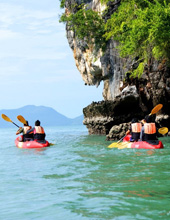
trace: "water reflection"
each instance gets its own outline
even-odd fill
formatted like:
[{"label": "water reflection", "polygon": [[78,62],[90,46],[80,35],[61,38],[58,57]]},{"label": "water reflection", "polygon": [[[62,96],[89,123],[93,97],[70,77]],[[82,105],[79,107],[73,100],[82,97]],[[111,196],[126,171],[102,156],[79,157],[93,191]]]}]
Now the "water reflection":
[{"label": "water reflection", "polygon": [[143,198],[147,197],[151,197],[154,195],[148,194],[149,193],[144,190],[138,191],[132,191],[128,190],[130,191],[124,191],[128,193],[127,197],[128,196],[129,197],[138,196]]},{"label": "water reflection", "polygon": [[[145,152],[137,151],[134,153],[138,156],[143,156],[144,154],[151,155],[155,154],[156,152],[156,150],[152,149],[148,149],[150,150],[145,150]],[[159,149],[158,148],[158,150],[159,150]]]},{"label": "water reflection", "polygon": [[45,155],[45,153],[49,147],[43,147],[45,148],[40,148],[26,149],[19,149],[23,155],[33,155],[31,154],[40,155]]}]

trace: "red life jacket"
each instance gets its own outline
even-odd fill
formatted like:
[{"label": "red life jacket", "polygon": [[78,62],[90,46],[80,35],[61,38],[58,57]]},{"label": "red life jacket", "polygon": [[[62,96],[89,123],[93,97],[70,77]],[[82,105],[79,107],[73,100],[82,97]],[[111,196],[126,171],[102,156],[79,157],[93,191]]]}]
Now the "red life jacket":
[{"label": "red life jacket", "polygon": [[132,123],[131,126],[131,136],[132,134],[131,140],[134,141],[138,141],[139,137],[140,139],[140,134],[142,126],[141,123],[139,123],[135,122],[137,123]]},{"label": "red life jacket", "polygon": [[35,134],[44,134],[45,133],[43,127],[39,126],[35,126],[34,133]]},{"label": "red life jacket", "polygon": [[[24,132],[22,133],[27,134],[25,133],[33,127],[30,126],[24,126],[23,129]],[[31,133],[33,133],[32,131]]]},{"label": "red life jacket", "polygon": [[140,133],[141,131],[142,126],[141,123],[133,123],[131,124],[132,132],[135,133]]},{"label": "red life jacket", "polygon": [[152,134],[155,134],[156,132],[156,127],[155,123],[145,123],[144,126],[144,133],[146,134],[150,134],[148,135]]}]

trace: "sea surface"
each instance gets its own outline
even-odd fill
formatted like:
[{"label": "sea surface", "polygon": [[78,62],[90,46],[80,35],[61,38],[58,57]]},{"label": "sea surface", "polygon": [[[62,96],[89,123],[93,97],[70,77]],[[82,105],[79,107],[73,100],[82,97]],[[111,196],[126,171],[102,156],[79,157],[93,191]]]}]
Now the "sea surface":
[{"label": "sea surface", "polygon": [[109,219],[120,220],[129,220],[144,219],[149,220],[170,219],[170,137],[165,137],[161,138],[165,148],[154,150],[124,149],[120,150],[115,148],[112,149],[106,148],[111,142],[106,141],[104,136],[89,136],[85,126],[73,127],[70,126],[66,127],[46,127],[47,140],[55,145],[45,149],[18,149],[14,144],[16,128],[11,129],[0,129],[0,220],[105,220]]}]

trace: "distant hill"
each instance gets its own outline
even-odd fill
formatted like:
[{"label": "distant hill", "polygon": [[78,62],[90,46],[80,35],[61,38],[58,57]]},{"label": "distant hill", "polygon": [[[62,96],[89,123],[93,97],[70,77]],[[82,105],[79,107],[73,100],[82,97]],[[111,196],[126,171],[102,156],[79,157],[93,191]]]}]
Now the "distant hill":
[{"label": "distant hill", "polygon": [[[3,114],[7,115],[13,122],[20,126],[22,126],[22,124],[17,120],[17,116],[20,115],[21,115],[27,120],[28,120],[30,125],[34,126],[34,124],[36,120],[40,120],[42,126],[57,126],[76,125],[82,125],[83,123],[83,115],[80,116],[73,119],[71,119],[59,113],[55,110],[53,108],[42,106],[26,105],[28,106],[21,107],[23,108],[13,109],[8,110],[6,109],[0,110],[0,115]],[[0,117],[0,127],[3,128],[8,127],[12,127],[15,125],[11,124],[13,123],[7,122]]]}]

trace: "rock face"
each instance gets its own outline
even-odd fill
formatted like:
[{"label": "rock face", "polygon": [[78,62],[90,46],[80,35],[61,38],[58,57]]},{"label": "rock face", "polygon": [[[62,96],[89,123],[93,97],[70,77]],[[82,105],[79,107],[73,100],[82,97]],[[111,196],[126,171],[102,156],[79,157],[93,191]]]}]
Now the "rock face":
[{"label": "rock face", "polygon": [[143,117],[138,113],[142,111],[139,105],[139,96],[136,90],[136,86],[130,86],[127,90],[123,91],[122,91],[121,95],[117,96],[114,100],[115,101],[108,101],[94,102],[90,105],[83,109],[84,117],[85,117],[84,122],[88,129],[90,134],[101,134],[103,135],[108,134],[113,125],[118,125],[122,123],[127,122],[127,123],[131,120],[131,116],[133,113],[134,117]]},{"label": "rock face", "polygon": [[[102,80],[104,81],[103,96],[105,100],[113,100],[116,96],[120,94],[119,87],[122,85],[124,76],[128,69],[124,69],[125,63],[128,60],[120,58],[120,57],[116,48],[119,42],[113,41],[109,41],[106,49],[104,54],[101,50],[96,55],[96,53],[93,47],[88,47],[86,42],[76,38],[75,34],[66,24],[66,29],[67,37],[69,44],[72,50],[76,65],[78,69],[81,74],[82,78],[86,85],[93,85],[98,86]],[[102,6],[99,0],[89,1],[84,1],[84,3],[88,4],[88,8],[92,8],[95,11],[102,12],[105,8],[105,6]],[[79,4],[79,1],[70,0],[66,0],[66,5],[67,11],[71,10],[71,5],[74,5],[75,3]],[[117,8],[121,1],[115,1],[114,5],[110,8],[112,12],[117,9]],[[107,12],[107,16],[109,16]]]},{"label": "rock face", "polygon": [[[87,127],[89,131],[89,134],[97,134],[108,135],[108,139],[116,139],[121,137],[124,131],[133,117],[137,117],[141,119],[147,114],[149,113],[154,106],[160,103],[164,105],[163,109],[159,112],[162,116],[158,117],[157,121],[160,126],[167,126],[170,130],[170,70],[166,65],[166,63],[160,63],[153,61],[145,72],[139,80],[138,78],[132,79],[125,75],[129,68],[137,65],[130,60],[120,58],[119,54],[116,48],[118,44],[118,42],[111,40],[107,43],[106,49],[104,53],[100,51],[96,54],[93,47],[90,47],[86,42],[76,38],[75,33],[66,25],[67,38],[71,49],[72,49],[76,65],[86,85],[93,85],[98,86],[102,80],[104,82],[103,95],[104,101],[97,103],[94,102],[90,105],[83,109],[84,117],[84,123]],[[84,0],[83,2],[90,8],[101,13],[101,15],[106,6],[102,6],[99,0]],[[113,2],[109,2],[109,10],[102,18],[106,20],[116,11],[120,4],[121,0],[116,0]],[[82,1],[76,0],[65,0],[65,7],[68,14],[71,10],[74,14],[74,9],[72,9],[71,5],[83,3]],[[120,126],[113,128],[111,134],[108,133],[113,126]]]}]

